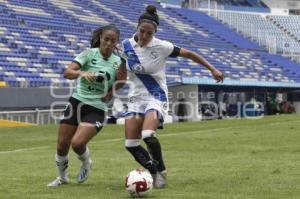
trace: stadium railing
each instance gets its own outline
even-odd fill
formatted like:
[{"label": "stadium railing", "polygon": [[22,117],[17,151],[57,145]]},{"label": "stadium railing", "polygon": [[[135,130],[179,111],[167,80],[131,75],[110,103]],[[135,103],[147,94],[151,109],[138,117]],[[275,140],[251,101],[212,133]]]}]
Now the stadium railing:
[{"label": "stadium railing", "polygon": [[1,111],[0,114],[0,119],[13,121],[30,123],[40,125],[52,124],[56,124],[58,123],[64,109],[53,109],[43,110],[35,109],[37,110],[21,111]]}]

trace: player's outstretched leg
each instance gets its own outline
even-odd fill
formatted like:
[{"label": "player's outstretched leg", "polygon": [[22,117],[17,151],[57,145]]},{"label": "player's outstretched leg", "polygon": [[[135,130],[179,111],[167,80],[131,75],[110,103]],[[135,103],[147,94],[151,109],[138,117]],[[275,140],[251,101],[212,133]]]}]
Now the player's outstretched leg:
[{"label": "player's outstretched leg", "polygon": [[82,163],[78,174],[77,181],[78,183],[82,183],[86,181],[88,178],[91,168],[92,164],[92,160],[90,158],[89,151],[88,147],[86,147],[86,151],[81,155],[78,156],[78,159],[82,161]]},{"label": "player's outstretched leg", "polygon": [[143,166],[144,168],[148,169],[151,174],[153,175],[157,173],[157,168],[155,163],[151,158],[149,154],[145,148],[140,145],[139,139],[126,139],[125,142],[126,149],[130,152],[137,162]]},{"label": "player's outstretched leg", "polygon": [[68,175],[68,169],[67,171],[68,165],[68,156],[60,156],[57,154],[56,153],[55,157],[57,168],[58,177],[47,185],[47,186],[51,187],[55,187],[60,185],[67,184],[69,182]]},{"label": "player's outstretched leg", "polygon": [[142,133],[142,137],[147,146],[148,150],[152,157],[157,163],[157,170],[158,170],[157,174],[153,175],[154,181],[154,187],[157,188],[164,188],[167,184],[167,172],[163,159],[161,147],[159,140],[155,136],[155,131],[151,130],[143,130]]}]

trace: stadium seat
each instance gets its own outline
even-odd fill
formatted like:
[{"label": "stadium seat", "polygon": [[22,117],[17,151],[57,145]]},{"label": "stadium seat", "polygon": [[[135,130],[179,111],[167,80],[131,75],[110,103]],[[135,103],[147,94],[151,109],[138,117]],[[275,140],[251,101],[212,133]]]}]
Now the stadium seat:
[{"label": "stadium seat", "polygon": [[[67,65],[78,53],[89,47],[89,41],[92,31],[100,26],[110,23],[115,23],[121,30],[121,39],[133,36],[136,27],[138,17],[143,10],[146,4],[153,4],[153,1],[125,0],[119,1],[103,0],[99,1],[93,0],[72,0],[61,1],[57,0],[41,1],[30,1],[13,0],[0,2],[0,81],[4,81],[7,86],[14,87],[46,87],[58,82],[68,87],[70,81],[63,79],[63,72]],[[157,4],[161,21],[157,37],[168,40],[181,47],[196,51],[210,62],[225,72],[228,79],[239,80],[253,80],[265,82],[300,82],[300,65],[291,60],[278,55],[271,55],[260,45],[223,24],[231,17],[240,19],[239,24],[244,24],[249,20],[253,21],[255,27],[262,28],[267,28],[279,38],[284,38],[283,34],[275,34],[272,23],[279,24],[298,39],[297,29],[293,30],[294,24],[298,24],[298,18],[286,23],[287,18],[271,16],[267,18],[262,18],[257,15],[250,16],[246,15],[229,15],[225,13],[219,16],[225,20],[216,19],[203,12],[185,9],[171,8],[163,8]],[[167,81],[170,85],[180,84],[184,77],[211,79],[210,72],[192,62],[179,58],[169,58],[167,64]],[[247,4],[250,12],[255,9],[267,12],[268,8],[254,1],[249,0]],[[235,1],[226,1],[223,6],[241,6]],[[298,50],[298,46],[290,42],[289,47]],[[283,50],[284,46],[277,46]]]}]

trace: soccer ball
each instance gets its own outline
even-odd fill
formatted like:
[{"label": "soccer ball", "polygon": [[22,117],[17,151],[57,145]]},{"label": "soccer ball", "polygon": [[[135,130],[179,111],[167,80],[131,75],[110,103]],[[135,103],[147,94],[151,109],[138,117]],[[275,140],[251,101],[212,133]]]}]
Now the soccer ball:
[{"label": "soccer ball", "polygon": [[151,191],[153,187],[153,179],[150,173],[147,171],[143,169],[136,169],[128,173],[125,180],[125,185],[126,189],[131,196],[144,196],[148,195]]}]

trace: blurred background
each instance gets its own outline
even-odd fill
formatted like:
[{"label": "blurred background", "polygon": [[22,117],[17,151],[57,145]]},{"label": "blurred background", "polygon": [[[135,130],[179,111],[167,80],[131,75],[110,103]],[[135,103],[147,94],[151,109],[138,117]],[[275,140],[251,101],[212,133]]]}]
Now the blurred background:
[{"label": "blurred background", "polygon": [[[93,30],[109,23],[115,23],[121,30],[121,39],[130,37],[135,33],[137,25],[137,19],[147,5],[152,4],[158,8],[161,22],[156,36],[161,39],[166,39],[178,46],[195,51],[204,57],[211,63],[224,72],[226,78],[223,84],[217,84],[205,68],[185,59],[177,58],[168,59],[166,68],[169,90],[170,110],[166,122],[190,121],[212,119],[218,119],[252,117],[287,113],[291,114],[300,112],[300,2],[289,0],[159,0],[67,0],[63,1],[55,0],[0,0],[0,117],[2,125],[10,125],[11,121],[35,124],[56,124],[76,82],[64,79],[63,71],[76,55],[85,49],[90,47],[89,41]],[[120,93],[121,97],[112,102],[108,118],[110,122],[122,123],[122,116],[126,109],[126,93],[129,87],[125,87]]]}]

